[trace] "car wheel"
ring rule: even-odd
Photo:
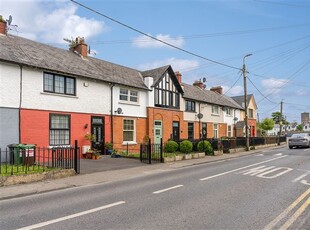
[[[289,149],[292,149],[294,147],[290,146],[289,145]]]

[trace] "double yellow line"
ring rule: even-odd
[[[286,209],[278,216],[263,229],[264,230],[270,230],[274,228],[283,218],[287,217],[290,212],[300,203],[310,194],[310,188],[299,197]],[[289,228],[306,209],[309,206],[310,202],[310,196],[293,214],[279,229],[280,230],[285,230]]]

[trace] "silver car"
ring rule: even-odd
[[[288,140],[288,145],[291,150],[294,147],[310,147],[310,133],[295,133],[297,134],[293,134]]]

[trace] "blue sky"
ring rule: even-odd
[[[271,117],[271,113],[280,110],[280,103],[283,98],[283,111],[288,121],[296,121],[300,123],[300,113],[305,112],[310,112],[310,1],[302,0],[198,0],[185,1],[161,0],[156,1],[138,0],[111,0],[107,1],[91,0],[75,0],[86,6],[138,30],[185,50],[206,58],[200,58],[162,44],[76,4],[68,0],[49,1],[45,0],[2,0],[0,4],[1,9],[0,13],[7,19],[11,14],[13,19],[11,28],[10,33],[62,48],[68,48],[63,38],[74,38],[78,36],[84,37],[96,58],[104,60],[140,70],[150,69],[170,64],[174,70],[182,73],[183,82],[190,84],[199,79],[206,78],[207,89],[213,86],[223,86],[226,96],[243,95],[243,79],[238,68],[242,69],[243,57],[247,54],[254,54],[244,60],[249,73],[247,83],[248,93],[253,93],[257,102],[260,120],[266,117]],[[205,59],[223,63],[224,65],[216,64]]]

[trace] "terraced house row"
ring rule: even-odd
[[[140,71],[87,56],[88,47],[83,38],[77,38],[71,48],[67,50],[57,48],[20,37],[7,34],[4,24],[4,29],[0,30],[0,77],[1,81],[0,90],[0,128],[1,132],[0,147],[5,148],[7,144],[16,143],[26,143],[41,146],[73,145],[74,140],[78,140],[79,146],[90,145],[84,137],[86,133],[95,134],[96,140],[92,142],[93,147],[102,148],[105,142],[112,142],[115,149],[123,149],[126,145],[132,150],[138,150],[140,143],[149,138],[156,143],[162,138],[165,143],[169,139],[197,139],[202,137],[215,138],[226,136],[243,136],[245,131],[244,121],[244,109],[243,96],[232,98],[223,95],[222,87],[214,87],[209,90],[204,89],[203,82],[197,81],[192,85],[183,83],[181,73],[174,71],[170,65],[146,71]],[[253,95],[248,95],[250,135],[256,136],[256,105]]]

